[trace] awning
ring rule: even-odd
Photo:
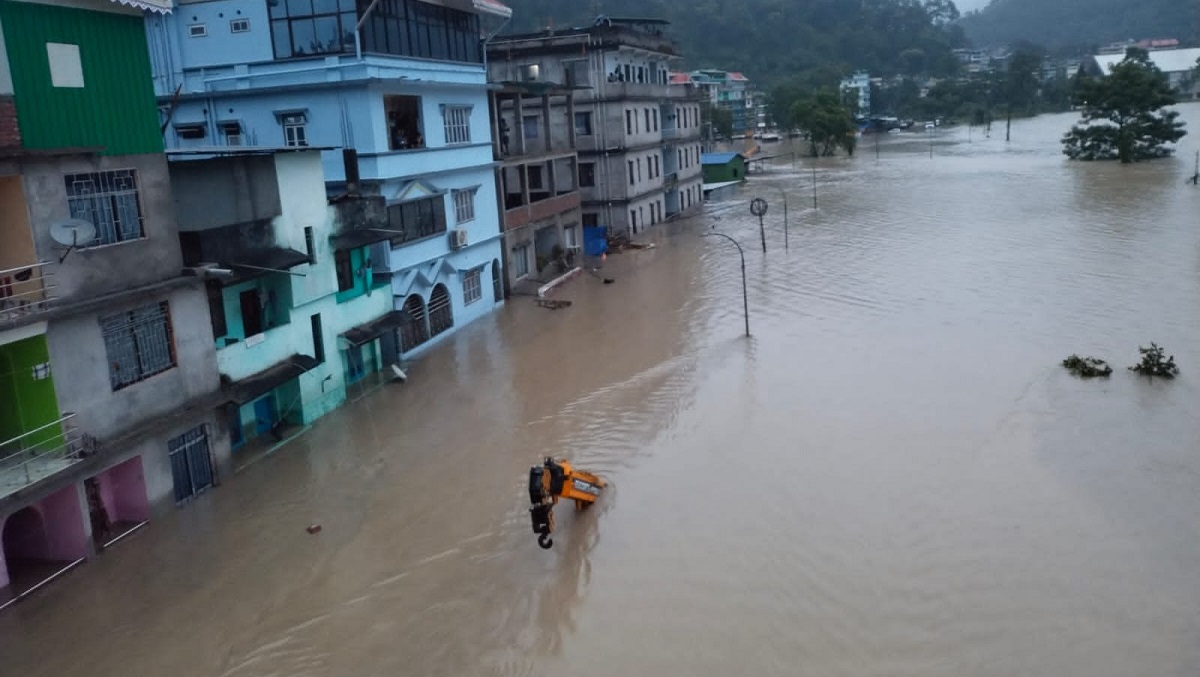
[[[335,250],[347,250],[354,249],[390,239],[396,233],[370,228],[350,230],[330,237]]]
[[[115,4],[119,4],[128,6],[143,10],[166,14],[171,12],[173,8],[173,0],[112,0]]]
[[[247,250],[228,261],[221,262],[221,267],[226,267],[234,271],[234,276],[222,278],[222,286],[229,286],[243,282],[275,272],[285,271],[302,264],[309,263],[309,258],[305,253],[282,247],[272,247],[252,250]]]
[[[319,362],[313,357],[295,354],[281,362],[234,383],[225,389],[227,400],[241,406],[267,393],[273,389],[301,375],[317,366]]]
[[[405,311],[394,310],[376,319],[349,329],[340,335],[352,346],[360,346],[370,342],[387,332],[402,325],[408,315]]]

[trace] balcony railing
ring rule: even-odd
[[[542,220],[578,208],[581,203],[580,194],[576,189],[566,193],[510,208],[505,211],[505,229],[509,230]]]
[[[58,420],[47,424],[0,443],[0,497],[8,495],[53,475],[97,452],[96,441],[89,436],[80,434],[73,424],[75,413],[68,413]]]
[[[55,298],[56,285],[48,262],[40,262],[35,264],[0,271],[0,322],[15,320],[25,316],[46,311]]]

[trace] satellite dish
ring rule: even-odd
[[[67,251],[59,258],[60,265],[73,249],[81,246],[85,246],[93,242],[96,238],[97,234],[95,225],[87,220],[75,218],[69,218],[50,224],[50,236],[57,243],[67,247]]]
[[[58,244],[69,247],[76,247],[85,246],[96,240],[96,228],[93,223],[83,219],[75,218],[67,218],[50,225],[50,236]]]

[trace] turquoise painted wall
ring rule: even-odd
[[[41,380],[34,378],[33,371],[35,365],[50,362],[45,336],[35,336],[0,347],[0,441],[9,439],[59,419],[60,415],[52,376]],[[29,442],[46,443],[61,440],[61,430],[54,428],[34,438]]]
[[[272,274],[225,288],[221,294],[226,317],[226,334],[214,337],[218,351],[226,345],[225,338],[245,340],[246,336],[241,311],[240,297],[243,292],[253,290],[260,290],[265,293],[274,293],[274,301],[263,310],[264,331],[288,324],[291,317],[292,295],[290,277],[283,274]]]

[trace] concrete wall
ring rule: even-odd
[[[47,337],[59,406],[64,411],[77,413],[76,422],[82,432],[104,439],[118,434],[137,422],[169,413],[187,401],[216,391],[219,385],[206,295],[198,286],[172,290],[149,301],[128,301],[122,304],[113,304],[100,313],[89,313],[50,322]],[[98,317],[160,300],[168,301],[175,348],[176,367],[114,392],[111,387],[109,363]]]
[[[166,158],[160,154],[142,155],[48,158],[27,161],[23,180],[36,249],[40,259],[53,262],[46,269],[54,275],[57,295],[60,299],[94,296],[143,285],[179,275],[182,267],[180,248],[174,225],[174,211],[171,203]],[[80,249],[72,252],[61,265],[57,261],[67,249],[50,238],[50,225],[70,216],[64,176],[68,174],[133,168],[137,173],[137,183],[143,223],[142,239]]]

